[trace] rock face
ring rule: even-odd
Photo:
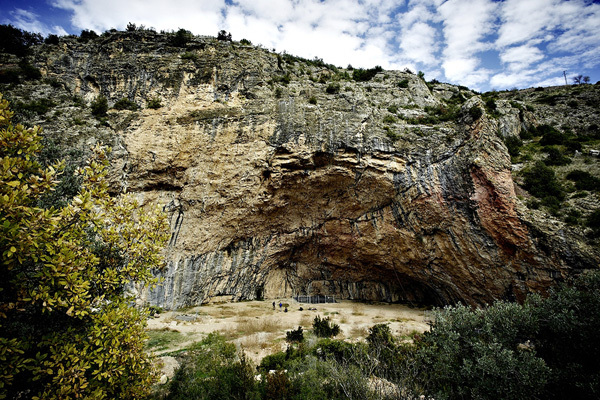
[[[169,46],[169,36],[145,32],[115,32],[85,44],[63,37],[59,45],[37,47],[33,61],[47,79],[60,80],[62,87],[38,85],[51,95],[76,94],[89,101],[100,95],[107,96],[110,106],[123,97],[142,105],[151,98],[161,99],[162,108],[137,111],[111,111],[103,126],[79,110],[101,133],[95,134],[78,126],[65,127],[62,121],[44,121],[48,135],[71,131],[70,142],[80,146],[99,139],[113,145],[112,176],[115,192],[134,192],[144,203],[162,203],[171,220],[172,235],[165,253],[167,267],[158,274],[164,279],[158,287],[139,294],[148,302],[169,309],[201,303],[213,296],[230,296],[234,299],[272,298],[301,294],[333,294],[342,298],[443,304],[461,301],[476,305],[501,298],[522,298],[531,291],[542,291],[577,270],[598,267],[598,251],[584,244],[577,235],[528,211],[516,196],[507,149],[496,133],[515,135],[524,123],[509,105],[499,121],[486,113],[482,98],[463,88],[440,84],[432,88],[410,72],[384,71],[365,83],[347,79],[353,71],[335,70],[322,63],[281,56],[259,48],[195,37],[185,49]],[[428,125],[419,122],[436,112],[443,113],[450,99],[457,99],[454,118]],[[471,111],[478,108],[483,112],[480,117]]]

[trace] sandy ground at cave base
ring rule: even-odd
[[[428,313],[425,308],[412,308],[406,305],[381,303],[369,304],[347,301],[323,304],[313,304],[299,303],[292,299],[273,299],[262,301],[232,302],[216,302],[184,310],[166,312],[148,320],[148,330],[168,330],[177,331],[182,334],[181,340],[166,348],[154,353],[158,356],[183,348],[203,339],[209,332],[219,332],[244,351],[257,365],[264,356],[286,349],[285,332],[302,326],[305,331],[311,330],[315,316],[328,317],[341,328],[341,333],[335,338],[353,341],[364,339],[368,334],[368,328],[381,323],[389,324],[392,333],[396,336],[408,340],[411,333],[429,330]],[[280,302],[289,304],[288,312],[278,306]],[[277,304],[273,310],[273,300]]]

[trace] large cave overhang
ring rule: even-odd
[[[440,181],[444,175],[425,165],[426,173],[405,167],[406,161],[389,154],[365,157],[352,150],[344,149],[334,154],[318,152],[304,158],[280,148],[271,161],[269,171],[263,174],[264,185],[271,192],[270,201],[257,211],[264,221],[276,221],[279,230],[283,226],[295,228],[283,229],[288,247],[271,267],[278,271],[275,275],[296,294],[329,294],[359,300],[385,301],[440,305],[457,302],[470,295],[455,284],[455,280],[473,281],[472,268],[473,257],[480,246],[489,247],[493,243],[484,235],[473,242],[469,235],[482,236],[469,196],[469,184],[461,181],[455,184]]]
[[[347,299],[441,305],[459,302],[480,305],[504,298],[523,299],[529,291],[548,286],[552,283],[526,232],[511,208],[510,171],[488,169],[446,156],[425,162],[403,158],[393,153],[362,154],[358,151],[339,149],[334,153],[277,149],[267,163],[256,164],[254,185],[247,186],[252,198],[242,197],[198,210],[188,209],[185,213],[196,213],[196,222],[186,222],[188,227],[219,226],[219,230],[207,230],[212,236],[196,243],[217,243],[190,257],[184,252],[180,262],[172,262],[171,293],[190,293],[187,300],[176,300],[181,305],[219,295],[230,295],[235,299],[253,299],[258,293],[267,298],[304,294],[325,294]]]
[[[407,303],[413,305],[430,305],[441,306],[452,303],[458,300],[452,290],[448,288],[444,282],[435,281],[429,278],[409,275],[391,268],[386,268],[378,265],[360,266],[353,265],[339,266],[328,264],[313,266],[295,262],[289,262],[278,267],[285,277],[282,281],[293,295],[306,295],[310,296],[321,295],[335,296],[338,298],[361,301],[370,301]]]

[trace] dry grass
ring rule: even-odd
[[[353,326],[350,331],[350,337],[355,338],[359,338],[366,337],[368,333],[366,329],[364,327],[358,326]]]
[[[352,307],[352,315],[355,316],[364,316],[365,314],[364,310],[364,306],[361,304],[354,304]]]
[[[307,314],[306,314],[302,316],[299,322],[299,325],[305,328],[308,328],[312,326],[314,318],[311,316]]]
[[[246,336],[261,332],[273,333],[274,332],[281,332],[283,328],[274,318],[256,319],[244,317],[239,317],[236,321],[236,325],[234,329],[240,335]]]
[[[280,345],[275,339],[278,337],[278,333],[258,333],[253,335],[241,337],[238,342],[240,346],[246,350],[253,351],[267,350],[274,349],[279,349]]]

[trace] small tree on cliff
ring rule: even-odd
[[[94,148],[94,158],[80,172],[83,176],[83,184],[78,194],[65,207],[44,209],[37,206],[39,199],[55,187],[63,164],[57,164],[45,169],[34,159],[41,149],[39,128],[26,129],[21,125],[13,125],[7,101],[0,96],[0,250],[1,254],[0,305],[0,398],[27,398],[60,399],[83,398],[134,399],[146,396],[155,376],[151,363],[144,351],[144,314],[133,308],[125,294],[125,286],[131,282],[147,283],[153,280],[149,269],[161,265],[159,253],[166,240],[166,220],[159,212],[137,213],[138,205],[129,197],[112,198],[108,195],[105,169],[107,162],[104,151],[99,147]]]

